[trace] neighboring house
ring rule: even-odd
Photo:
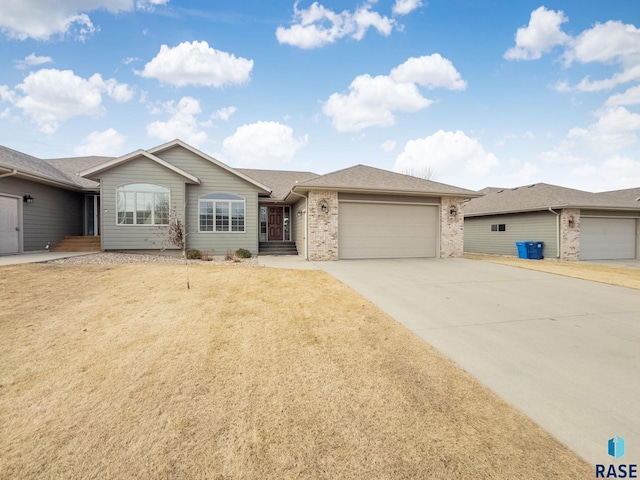
[[[94,233],[90,225],[89,218],[85,218],[89,213],[88,207],[92,208],[98,191],[98,184],[72,174],[68,174],[56,167],[56,161],[46,161],[0,146],[0,254],[13,254],[31,251],[41,251],[58,242],[68,235],[90,235]],[[76,160],[87,166],[97,162],[104,162],[106,158],[96,157],[87,157]]]
[[[517,255],[516,241],[544,241],[543,255],[548,258],[558,258],[562,260],[633,259],[640,258],[640,244],[638,232],[640,228],[640,202],[633,199],[636,192],[640,198],[639,188],[615,192],[594,193],[541,183],[510,189],[488,188],[480,191],[484,196],[470,200],[465,207],[464,252],[475,253]]]
[[[230,249],[245,248],[255,254],[276,243],[293,245],[299,254],[310,260],[336,260],[340,258],[454,257],[462,255],[463,235],[462,202],[479,194],[468,190],[361,165],[324,175],[305,172],[235,169],[180,141],[176,140],[148,150],[139,150],[117,158],[91,157],[43,161],[8,149],[0,150],[0,176],[6,171],[8,176],[0,179],[0,202],[5,199],[12,218],[1,221],[9,227],[0,230],[1,242],[12,241],[13,248],[2,253],[43,250],[46,243],[55,243],[67,235],[99,235],[103,250],[158,250],[166,245],[165,229],[173,216],[184,219],[187,231],[187,246],[220,254]],[[24,222],[28,218],[38,230],[37,241],[33,232],[25,230],[14,240],[9,224]],[[52,216],[48,224],[38,227],[38,219],[27,209],[46,208]],[[50,196],[44,196],[39,186],[45,185],[49,177],[58,177]],[[34,202],[27,205],[22,198],[31,192]]]

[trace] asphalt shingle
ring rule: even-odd
[[[473,216],[508,213],[546,210],[550,208],[582,208],[615,209],[639,209],[640,205],[636,202],[619,197],[610,193],[595,193],[542,183],[507,189],[484,189],[486,194],[482,197],[472,199],[465,206],[464,212],[465,216]]]

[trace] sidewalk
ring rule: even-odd
[[[59,259],[85,255],[90,255],[98,252],[35,252],[31,253],[27,253],[15,255],[10,255],[0,256],[0,266],[30,263],[41,263]]]
[[[314,262],[306,261],[303,257],[295,255],[283,255],[279,256],[267,255],[258,255],[258,265],[265,267],[277,268],[294,269],[309,269],[316,270],[320,269]]]

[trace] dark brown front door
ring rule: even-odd
[[[270,206],[268,209],[268,241],[283,241],[283,207],[274,207]]]

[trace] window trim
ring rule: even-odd
[[[116,204],[115,211],[117,227],[166,227],[170,224],[171,204],[171,190],[163,185],[146,182],[136,182],[116,186]],[[139,194],[152,194],[151,223],[137,223],[137,203]],[[134,193],[134,204],[132,214],[132,223],[120,223],[119,196],[121,194]],[[156,223],[156,194],[167,195],[168,203],[167,219],[166,223]],[[144,188],[129,190],[125,188],[133,186]],[[124,214],[128,213],[125,209]],[[144,187],[152,187],[146,189]]]
[[[246,200],[243,196],[220,192],[200,196],[198,200],[198,233],[209,234],[243,234],[247,232],[246,211]],[[218,218],[217,214],[218,208],[217,204],[226,204],[226,222],[227,230],[218,230]],[[209,211],[211,211],[211,230],[203,229],[202,214],[202,206],[207,203],[211,205]],[[242,210],[241,215],[234,216],[234,205],[242,205]],[[242,221],[242,230],[234,230],[234,222],[240,223],[240,218]]]

